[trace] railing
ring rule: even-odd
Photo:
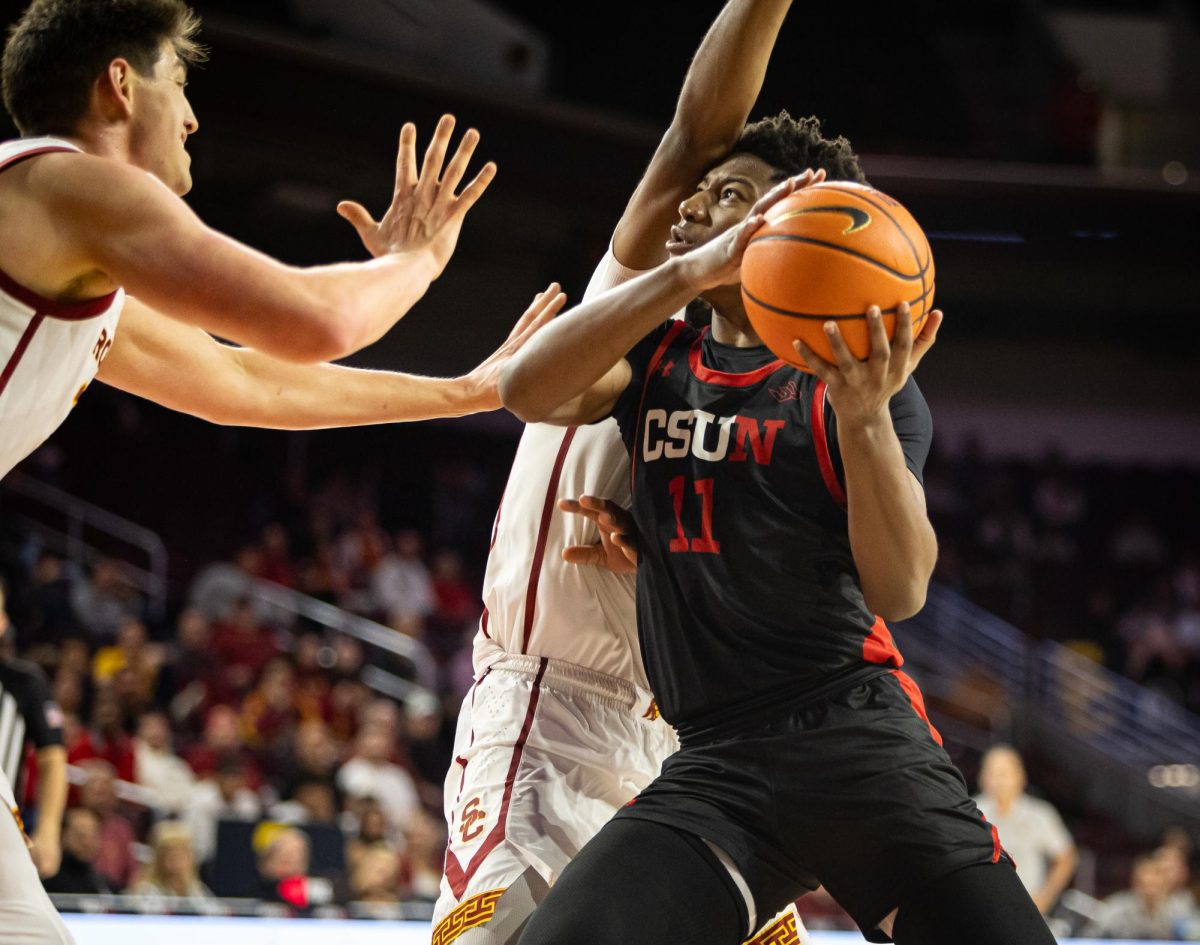
[[[1133,814],[1146,827],[1163,818],[1187,819],[1200,826],[1200,719],[1162,696],[1052,641],[1038,642],[947,588],[932,586],[923,612],[896,627],[897,640],[933,698],[945,698],[959,710],[984,714],[993,737],[1052,744],[1063,766],[1072,765],[1097,801]],[[960,682],[973,676],[995,688],[991,695]],[[1157,806],[1160,817],[1152,817],[1145,805]],[[1011,723],[1005,724],[1004,708],[1011,713]]]
[[[2,486],[4,492],[21,499],[16,505],[6,496],[3,504],[5,517],[33,531],[55,552],[63,555],[83,568],[103,557],[118,557],[124,562],[122,578],[146,596],[150,616],[157,618],[164,616],[167,593],[168,554],[164,543],[157,533],[109,511],[20,472],[13,472],[4,478]],[[106,547],[102,548],[88,538],[98,534]],[[129,559],[143,555],[145,561],[139,564]],[[47,518],[55,518],[55,524],[49,524]]]
[[[233,565],[214,565],[209,572],[224,577],[231,583],[242,580],[246,594],[288,617],[282,622],[291,624],[297,616],[332,631],[352,637],[368,646],[403,661],[413,670],[411,680],[377,665],[367,665],[361,675],[363,682],[380,693],[401,700],[413,694],[436,691],[437,685],[437,667],[431,653],[420,641],[387,627],[286,587],[266,581],[253,579]]]

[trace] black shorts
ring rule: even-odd
[[[945,874],[969,866],[1007,859],[996,833],[969,796],[965,782],[926,719],[919,691],[906,674],[887,670],[879,676],[799,708],[780,711],[775,718],[719,737],[685,739],[681,749],[667,760],[659,777],[617,815],[665,823],[713,842],[730,856],[751,888],[758,916],[772,916],[790,902],[822,883],[870,938],[881,921],[906,898]]]

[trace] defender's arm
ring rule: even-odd
[[[705,36],[686,75],[673,119],[615,230],[613,242],[615,256],[622,264],[637,270],[650,269],[667,259],[665,244],[670,226],[677,220],[679,204],[691,194],[707,169],[727,154],[736,143],[761,88],[768,62],[791,0],[730,0]]]

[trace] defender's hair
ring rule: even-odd
[[[23,135],[70,134],[86,111],[92,85],[114,58],[125,58],[141,76],[152,74],[163,42],[170,41],[182,61],[190,65],[205,60],[207,51],[194,39],[201,21],[182,0],[34,0],[10,32],[0,65],[4,105]]]
[[[848,140],[842,136],[830,139],[823,136],[820,120],[814,116],[795,119],[784,109],[777,114],[749,124],[745,127],[730,153],[750,153],[790,176],[799,174],[808,169],[825,169],[828,180],[841,180],[865,183],[866,179],[857,156]]]

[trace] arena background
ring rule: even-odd
[[[1154,849],[1170,827],[1200,831],[1200,438],[1195,221],[1200,219],[1200,20],[1194,4],[1129,0],[1100,3],[1000,0],[955,5],[922,0],[900,6],[794,5],[755,113],[817,114],[856,144],[871,182],[904,201],[931,236],[947,324],[918,377],[933,411],[937,441],[927,487],[943,550],[930,607],[896,635],[972,788],[980,754],[992,741],[1014,741],[1029,763],[1032,789],[1060,809],[1081,850],[1080,872],[1056,914],[1063,935],[1082,929],[1102,898],[1128,886],[1131,858]],[[397,129],[413,119],[425,136],[444,110],[482,131],[481,155],[499,161],[499,177],[469,220],[449,270],[403,323],[352,363],[438,374],[465,371],[495,346],[536,290],[555,278],[577,299],[670,114],[688,58],[720,5],[715,0],[557,5],[473,0],[218,0],[197,3],[212,59],[188,87],[201,129],[190,141],[196,187],[187,200],[208,223],[291,263],[361,258],[356,235],[332,208],[347,196],[378,209],[389,196]],[[361,633],[359,661],[404,707],[397,757],[426,789],[434,786],[461,689],[463,653],[495,508],[520,427],[505,413],[420,425],[290,435],[209,427],[95,385],[60,432],[0,488],[4,573],[23,646],[61,682],[54,627],[45,625],[39,559],[61,556],[61,588],[98,585],[94,565],[112,559],[123,599],[170,661],[178,658],[177,623],[201,571],[248,549],[280,565],[273,574],[334,604],[371,611],[343,587],[315,587],[314,509],[333,521],[331,543],[349,547],[357,530],[391,541],[401,528],[417,531],[450,596],[391,652],[361,627],[310,609],[297,619],[276,609],[258,620],[292,657],[303,634],[318,637],[321,665],[337,675],[343,636]],[[355,912],[341,895],[321,914],[428,915],[401,878],[390,906]],[[120,792],[143,859],[156,809],[133,786]],[[154,694],[122,703],[122,724],[132,735],[141,712],[172,701],[162,678]],[[146,910],[146,903],[97,897],[67,904],[89,912]],[[114,927],[90,918],[76,927],[81,945],[104,941]],[[175,729],[176,750],[204,744],[203,719]],[[246,752],[286,751],[291,721]],[[433,735],[410,725],[436,695]],[[82,679],[81,716],[104,686]],[[844,925],[832,908],[813,916],[814,927]],[[233,701],[244,731],[251,682]],[[87,637],[91,661],[112,629]],[[24,4],[4,1],[0,8],[10,23]],[[421,798],[436,817],[436,791]],[[336,748],[352,751],[348,729]]]

